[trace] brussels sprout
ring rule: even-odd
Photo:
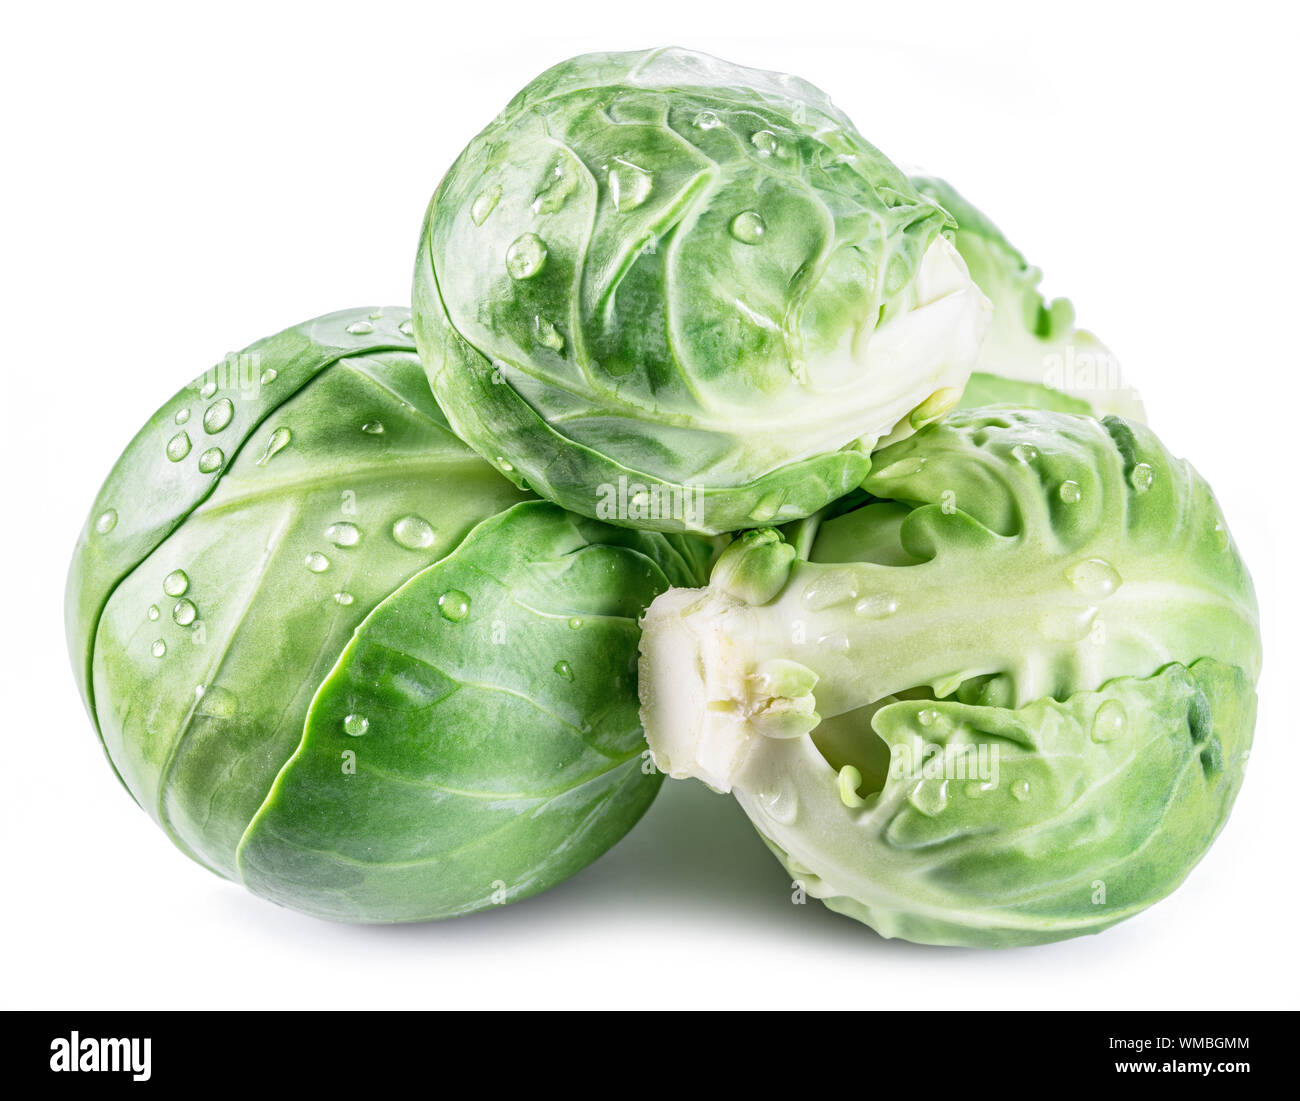
[[[646,613],[642,651],[642,718],[656,763],[673,776],[691,775],[736,796],[762,835],[808,893],[892,937],[956,945],[1028,945],[1099,931],[1141,910],[1175,889],[1217,835],[1237,794],[1252,734],[1260,649],[1254,592],[1210,489],[1188,465],[1171,457],[1147,428],[1120,419],[999,408],[959,412],[878,453],[865,504],[787,530],[791,555],[768,532],[741,537],[719,557],[708,589],[662,594]]]
[[[818,89],[796,78],[741,67],[685,50],[578,56],[537,77],[461,154],[434,194],[422,234],[413,290],[417,341],[436,395],[457,433],[513,480],[572,510],[635,527],[717,533],[805,517],[860,484],[879,439],[903,437],[955,405],[976,358],[990,308],[941,231],[947,221]]]
[[[696,584],[710,549],[695,538],[635,532],[572,516],[519,490],[455,438],[431,395],[411,339],[408,312],[386,309],[337,313],[285,331],[229,358],[165,404],[129,445],[102,489],[76,549],[67,591],[68,637],[81,691],[112,765],[134,798],[191,858],[266,897],[317,916],[348,921],[408,921],[456,915],[542,891],[592,861],[632,826],[658,790],[635,714],[636,617],[668,584]]]
[[[1045,301],[1037,288],[1043,276],[1010,243],[998,228],[943,179],[916,175],[910,181],[920,193],[940,204],[956,220],[957,229],[949,232],[973,279],[994,304],[993,320],[981,347],[978,363],[960,403],[964,409],[1002,403],[1066,412],[1119,415],[1129,420],[1146,420],[1140,396],[1127,382],[1114,355],[1091,333],[1074,326],[1074,309],[1066,298]]]

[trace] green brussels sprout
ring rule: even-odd
[[[918,192],[940,204],[956,221],[956,229],[946,231],[964,260],[973,279],[993,304],[993,319],[982,343],[978,361],[959,405],[964,409],[1003,404],[1098,416],[1114,414],[1131,421],[1145,421],[1145,411],[1137,391],[1128,384],[1115,356],[1092,333],[1075,327],[1073,306],[1065,297],[1046,302],[1038,289],[1043,273],[1029,264],[994,224],[945,181],[936,177],[915,175],[909,179]]]
[[[416,338],[435,393],[456,432],[511,479],[574,511],[634,527],[718,533],[805,517],[860,484],[879,440],[901,438],[954,406],[974,364],[990,308],[942,231],[948,217],[862,136],[820,90],[794,77],[748,69],[686,50],[577,56],[537,77],[465,149],[436,189],[422,232],[413,289]]]
[[[718,558],[709,588],[661,594],[644,618],[641,715],[656,763],[673,776],[694,776],[736,797],[767,842],[810,895],[890,936],[939,945],[1030,945],[1102,930],[1163,898],[1181,882],[1220,831],[1239,788],[1252,735],[1261,646],[1253,587],[1209,487],[1142,425],[1115,418],[995,408],[959,412],[880,452],[857,505],[785,531],[797,555],[778,555],[770,537],[738,539]]]
[[[649,805],[660,782],[646,761],[636,711],[637,617],[659,591],[700,578],[710,550],[694,537],[637,532],[570,515],[519,490],[455,438],[429,391],[404,309],[339,312],[289,329],[229,358],[168,401],[130,443],[99,494],[76,549],[68,584],[67,633],[80,689],[109,759],[128,791],[183,851],[205,866],[276,902],[322,917],[360,923],[450,917],[539,892],[583,867],[621,837]]]

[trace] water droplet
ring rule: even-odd
[[[1078,503],[1082,496],[1080,487],[1078,483],[1072,480],[1066,480],[1059,485],[1058,494],[1061,501],[1068,504]]]
[[[1095,714],[1090,736],[1094,742],[1103,743],[1112,741],[1122,736],[1126,732],[1127,715],[1123,706],[1118,700],[1110,699],[1103,702]]]
[[[353,335],[367,335],[373,333],[374,329],[374,324],[367,320],[359,320],[349,324],[346,328],[346,332]]]
[[[383,316],[383,311],[380,307],[371,311],[367,315],[370,320],[380,320]]]
[[[177,569],[168,574],[163,581],[163,590],[168,596],[177,597],[184,595],[188,590],[190,582],[185,570]]]
[[[115,527],[118,521],[118,514],[114,509],[110,508],[102,512],[97,518],[95,522],[95,530],[100,534],[106,534],[112,531]]]
[[[519,237],[510,245],[506,255],[506,265],[509,275],[516,280],[523,280],[534,276],[542,270],[548,254],[547,247],[540,237],[532,233],[525,233]]]
[[[513,465],[502,456],[497,456],[495,461],[499,469],[504,473],[511,473],[514,469]]]
[[[367,718],[358,714],[352,713],[345,716],[343,723],[344,732],[349,736],[358,737],[367,733],[370,725]]]
[[[267,368],[261,372],[259,381],[261,385],[268,385],[276,380],[278,373],[276,369],[272,368]]]
[[[409,337],[413,336],[413,323],[409,318],[401,322],[398,327],[399,332],[403,335]]]
[[[186,407],[177,411],[174,417],[174,422],[178,425],[183,425],[189,421],[191,413],[190,408]]]
[[[871,618],[882,619],[894,614],[898,610],[899,602],[893,595],[885,593],[876,593],[862,599],[857,602],[854,609],[856,614]]]
[[[362,424],[361,431],[367,434],[378,435],[383,434],[385,430],[383,424],[378,421],[370,421]]]
[[[693,120],[693,125],[702,130],[711,130],[722,126],[722,122],[718,115],[712,111],[706,110],[698,113]]]
[[[398,544],[409,549],[421,549],[429,547],[435,540],[434,530],[428,522],[419,516],[409,515],[399,519],[393,524],[392,533],[395,540]]]
[[[756,211],[748,210],[736,215],[732,220],[729,227],[729,231],[734,238],[744,244],[755,245],[762,239],[766,231],[766,226],[762,217]]]
[[[193,623],[197,616],[197,608],[189,599],[181,599],[175,604],[172,614],[174,621],[181,626],[187,626]]]
[[[909,802],[919,811],[928,817],[937,815],[947,808],[949,797],[949,784],[947,780],[937,781],[923,781],[917,783],[909,796]]]
[[[539,315],[535,317],[535,330],[538,343],[551,349],[558,353],[563,351],[564,345],[564,337],[550,321]]]
[[[184,430],[171,437],[166,446],[166,454],[168,459],[173,462],[177,462],[185,458],[189,453],[192,446],[190,438]]]
[[[1032,463],[1039,458],[1039,450],[1034,445],[1021,443],[1013,446],[1011,450],[1011,454],[1017,461],[1026,464]]]
[[[561,660],[554,664],[553,671],[564,679],[571,682],[575,679],[573,670],[569,662]]]
[[[354,524],[346,521],[333,523],[325,529],[325,537],[338,547],[349,547],[354,546],[359,542],[361,535],[360,529]]]
[[[351,605],[355,598],[349,593],[345,591],[339,591],[334,594],[333,598],[338,605],[346,606]]]
[[[206,400],[211,398],[217,392],[217,383],[210,380],[203,385],[199,391],[200,397]]]
[[[583,620],[578,617],[571,617],[568,621],[568,625],[570,629],[577,630],[583,626]]]
[[[608,172],[608,182],[612,199],[616,210],[622,213],[642,205],[650,195],[653,185],[653,176],[649,171],[621,158],[616,158]]]
[[[323,554],[319,552],[311,552],[305,557],[304,562],[307,569],[314,573],[323,573],[330,567],[329,559]]]
[[[453,622],[459,622],[465,619],[470,609],[470,597],[462,591],[453,589],[445,592],[438,598],[438,605],[440,613],[446,620]]]
[[[228,398],[223,398],[208,407],[203,416],[203,427],[207,434],[215,434],[226,428],[232,420],[234,411],[233,404]]]
[[[165,640],[159,639],[154,641],[151,647],[151,654],[156,658],[161,658],[166,654],[167,650]]]
[[[502,195],[502,189],[500,185],[496,184],[481,192],[474,200],[471,206],[470,215],[475,226],[481,226],[496,207]]]
[[[282,426],[274,429],[269,438],[263,454],[257,461],[257,465],[266,465],[271,459],[288,445],[292,437],[291,430]]]
[[[1104,598],[1112,594],[1122,583],[1122,578],[1110,563],[1100,558],[1090,558],[1073,564],[1065,572],[1065,578],[1075,590],[1088,597],[1095,599]]]
[[[833,652],[844,653],[849,651],[851,647],[850,641],[845,634],[838,632],[821,635],[817,640],[817,646]]]
[[[912,456],[894,462],[877,471],[872,471],[872,477],[889,479],[907,477],[919,474],[923,471],[926,461],[925,457]]]
[[[971,780],[964,785],[963,791],[966,796],[970,798],[980,798],[996,786],[990,781]]]
[[[749,514],[749,518],[756,523],[762,524],[771,521],[778,513],[785,500],[785,494],[782,490],[767,494],[759,500]]]
[[[782,825],[792,824],[797,817],[799,808],[798,796],[793,788],[778,781],[774,787],[766,789],[759,793],[757,800],[762,810],[774,821]]]
[[[206,450],[200,455],[198,466],[199,471],[203,473],[211,473],[219,469],[224,461],[224,455],[221,449],[213,447]]]
[[[157,605],[150,605],[147,611],[147,618],[151,621],[157,621],[160,617],[160,611]]]
[[[811,611],[821,611],[834,605],[857,599],[857,576],[851,569],[832,569],[818,574],[805,588],[802,595],[803,602]]]
[[[940,717],[939,711],[931,708],[921,709],[917,714],[917,719],[921,726],[929,728],[934,726]]]
[[[1014,782],[1010,788],[1011,795],[1018,801],[1024,802],[1030,795],[1030,782],[1026,779],[1021,779]]]
[[[569,157],[564,157],[553,162],[542,185],[535,194],[530,209],[536,214],[549,214],[557,212],[563,207],[578,184],[578,178]]]
[[[779,144],[776,136],[772,131],[764,129],[756,132],[751,136],[751,142],[761,157],[768,157],[778,152]]]
[[[1154,469],[1148,463],[1137,463],[1131,471],[1129,479],[1134,491],[1139,494],[1144,493],[1151,488],[1155,478]]]

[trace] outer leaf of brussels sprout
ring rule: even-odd
[[[417,338],[436,395],[459,434],[503,471],[571,510],[635,527],[718,532],[806,516],[857,485],[879,438],[905,435],[953,405],[976,357],[988,308],[952,247],[938,236],[946,218],[813,87],[793,78],[742,68],[680,49],[578,57],[539,76],[462,153],[432,199],[422,236],[413,291]],[[610,512],[607,493],[622,482],[680,507]]]
[[[235,848],[278,772],[302,738],[304,716],[314,692],[365,615],[414,573],[452,550],[474,525],[524,496],[454,437],[433,400],[408,336],[406,310],[355,310],[318,319],[254,345],[231,361],[235,366],[203,376],[166,405],[128,447],[100,494],[73,562],[67,605],[75,665],[89,663],[87,693],[107,754],[131,793],[185,851],[222,875],[233,876]],[[168,440],[183,430],[192,438],[189,453],[174,463],[167,455]],[[117,510],[118,524],[101,535],[95,521],[108,507]],[[223,461],[209,473],[199,464],[209,448],[220,448]]]
[[[484,522],[450,556],[424,570],[380,604],[361,626],[314,699],[302,744],[285,767],[240,847],[240,872],[253,891],[321,916],[346,920],[421,920],[454,916],[535,894],[585,866],[630,828],[652,800],[662,777],[649,765],[636,711],[637,618],[671,580],[689,583],[695,572],[663,537],[579,519],[550,504],[532,501]]]
[[[641,684],[643,722],[659,767],[735,793],[757,826],[814,894],[889,934],[938,943],[1027,944],[1095,931],[1156,901],[1180,882],[1221,827],[1236,791],[1250,738],[1260,655],[1255,594],[1210,490],[1187,464],[1171,457],[1145,427],[1118,419],[996,408],[958,412],[882,452],[864,487],[873,499],[797,534],[806,554],[761,603],[722,585],[659,597],[645,619]],[[1004,764],[994,788],[970,792],[944,772],[934,783],[893,782],[897,748],[920,741],[998,748]],[[818,718],[807,736],[790,737],[797,716]],[[1103,903],[1084,898],[1083,884],[1104,883]],[[728,576],[747,573],[744,563],[729,562]]]
[[[1038,289],[1043,272],[1030,265],[986,216],[976,209],[947,182],[932,176],[911,176],[917,191],[943,206],[958,224],[951,236],[976,283],[994,304],[993,320],[982,345],[976,370],[960,405],[967,409],[998,403],[1011,403],[1063,412],[1090,412],[1096,416],[1112,414],[1139,421],[1146,419],[1139,393],[1127,383],[1113,354],[1090,332],[1075,327],[1072,303],[1063,298],[1045,301]]]

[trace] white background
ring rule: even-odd
[[[1296,731],[1287,716],[1295,683],[1297,277],[1295,28],[1279,25],[1285,5],[816,4],[657,0],[649,4],[493,0],[468,4],[224,4],[21,5],[7,10],[0,78],[4,108],[3,231],[3,460],[0,861],[0,1004],[10,1007],[325,1007],[662,1006],[1207,1008],[1297,1005]],[[786,879],[731,800],[673,782],[631,836],[580,876],[530,902],[450,923],[398,928],[339,928],[271,906],[186,861],[117,786],[78,701],[62,639],[63,576],[83,515],[119,450],[163,398],[229,351],[300,320],[348,306],[405,302],[420,216],[443,168],[523,83],[572,53],[674,43],[813,79],[891,156],[949,176],[1010,235],[1120,357],[1145,394],[1152,423],[1175,452],[1190,457],[1215,488],[1257,583],[1264,617],[1266,666],[1255,754],[1240,802],[1221,839],[1174,897],[1101,937],[1003,953],[943,950],[889,942],[817,905],[791,906]]]

